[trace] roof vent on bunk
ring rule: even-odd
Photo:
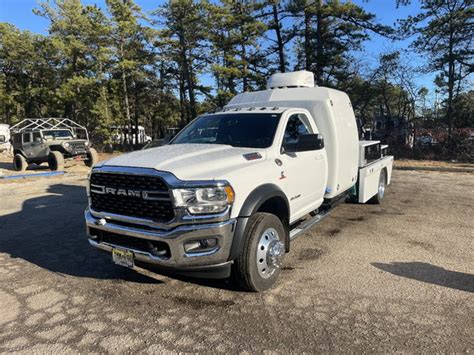
[[[315,87],[314,77],[314,73],[307,71],[303,70],[301,71],[292,72],[284,73],[278,73],[271,75],[267,82],[267,89],[289,88],[310,87]]]

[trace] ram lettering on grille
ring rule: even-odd
[[[110,173],[93,173],[90,180],[91,208],[95,211],[112,213],[124,216],[136,217],[148,219],[159,222],[167,222],[174,218],[174,211],[169,191],[166,185],[160,177]]]

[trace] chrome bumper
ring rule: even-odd
[[[225,263],[229,260],[236,220],[232,219],[220,222],[203,224],[183,225],[170,230],[158,229],[136,225],[124,224],[121,222],[94,216],[88,208],[85,212],[85,217],[89,242],[93,246],[104,251],[111,252],[113,248],[118,248],[128,250],[134,253],[135,260],[139,262],[161,266],[168,268],[181,268],[216,265]],[[165,243],[168,245],[170,252],[170,257],[164,257],[156,256],[146,251],[133,249],[129,247],[121,246],[120,243],[114,244],[106,242],[101,242],[91,231],[102,231],[136,238]],[[218,242],[216,247],[212,250],[200,253],[185,253],[184,244],[188,242],[201,239],[206,237],[212,237],[216,238]]]

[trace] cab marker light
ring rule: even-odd
[[[243,154],[243,157],[247,160],[249,161],[254,160],[260,159],[262,158],[261,154],[257,152],[252,152],[254,153],[249,153]]]

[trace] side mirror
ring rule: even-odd
[[[42,138],[38,137],[36,137],[35,140],[36,143],[42,143],[43,142]]]
[[[315,151],[324,148],[324,139],[321,134],[306,134],[299,136],[297,143],[291,144],[287,144],[285,148],[286,152],[292,152]]]

